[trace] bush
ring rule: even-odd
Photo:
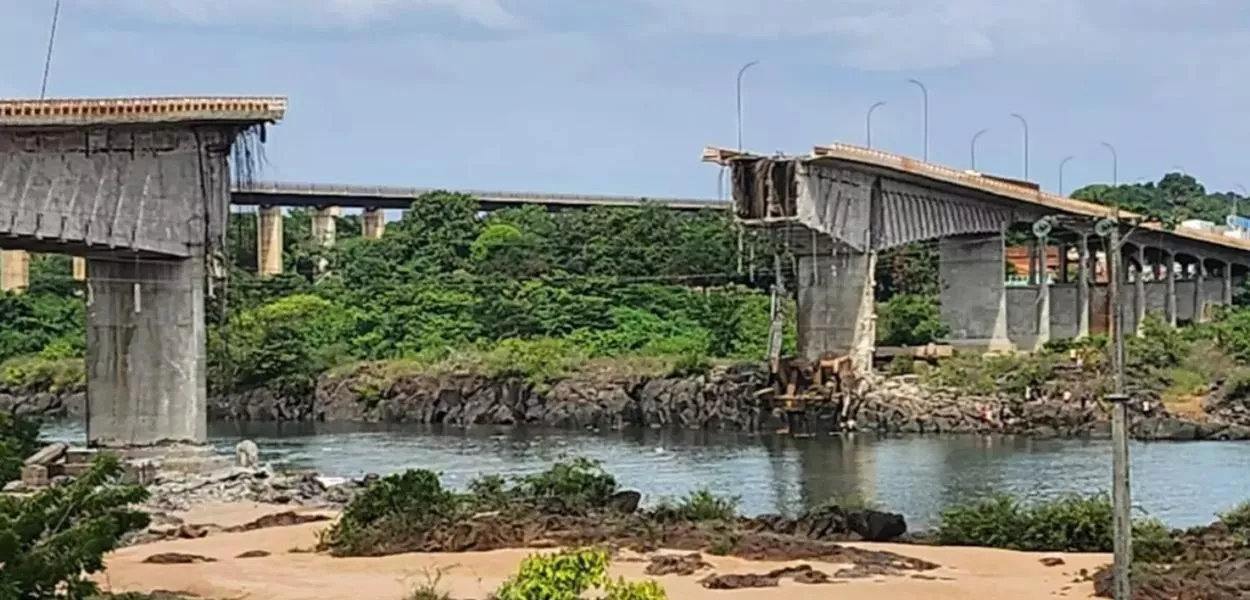
[[[569,461],[560,461],[553,464],[551,468],[543,472],[516,478],[515,493],[529,500],[557,499],[572,508],[587,508],[603,506],[618,489],[615,477],[603,470],[600,462],[584,458],[575,458]]]
[[[911,346],[927,344],[935,341],[949,334],[949,328],[942,322],[937,298],[931,295],[897,294],[878,306],[877,338],[880,345],[893,346]]]
[[[953,507],[943,513],[937,531],[937,541],[942,544],[1002,548],[1025,551],[1110,552],[1113,548],[1113,505],[1105,493],[1086,496],[1071,495],[1026,506],[1007,495],[999,494],[969,505]],[[1150,519],[1134,523],[1134,554],[1139,560],[1158,561],[1174,555],[1180,548],[1168,529],[1156,520]]]
[[[96,585],[84,577],[104,570],[103,556],[116,548],[124,534],[148,526],[148,515],[127,508],[146,499],[147,490],[136,486],[120,486],[115,483],[123,470],[116,457],[100,456],[86,473],[66,486],[46,488],[30,497],[0,496],[0,592],[0,598],[82,598],[98,592]]]
[[[574,549],[548,555],[532,555],[524,560],[517,573],[504,582],[494,596],[495,600],[579,600],[584,593],[596,589],[600,589],[604,592],[600,597],[604,600],[667,600],[663,588],[653,581],[630,583],[620,579],[614,581],[607,578],[608,554],[600,549]]]
[[[85,364],[81,358],[47,358],[41,355],[31,355],[10,359],[0,364],[0,386],[28,392],[48,392],[57,393],[62,391],[82,389],[85,385]]]
[[[18,478],[25,459],[39,449],[39,427],[38,423],[26,419],[20,416],[0,413],[0,481],[7,482]]]
[[[460,498],[454,493],[443,488],[437,474],[427,470],[410,470],[405,472],[385,477],[371,485],[347,506],[338,522],[323,532],[320,545],[336,556],[376,556],[401,552],[419,547],[430,529],[455,518],[461,508]]]
[[[676,502],[665,500],[660,502],[651,512],[653,517],[660,520],[675,521],[732,521],[737,517],[740,498],[736,496],[724,497],[717,496],[704,487],[691,492]]]
[[[1243,501],[1232,509],[1218,515],[1220,520],[1228,527],[1230,531],[1242,533],[1250,534],[1250,501]]]

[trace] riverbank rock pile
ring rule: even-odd
[[[362,486],[362,482],[324,478],[312,473],[282,473],[265,465],[257,468],[233,467],[205,473],[189,473],[173,471],[159,472],[148,488],[151,495],[147,504],[159,511],[185,511],[196,505],[209,503],[254,502],[284,505],[326,508],[340,508],[350,501]]]
[[[1176,555],[1157,562],[1135,561],[1132,572],[1133,600],[1243,600],[1250,597],[1250,542],[1245,531],[1234,531],[1221,521],[1210,525],[1172,533],[1178,548]],[[1114,596],[1113,573],[1110,566],[1105,566],[1093,575],[1096,596],[1110,598]]]
[[[288,398],[267,390],[254,390],[235,395],[210,399],[210,418],[246,421],[319,421],[442,424],[460,426],[488,424],[501,425],[529,424],[554,427],[613,429],[656,426],[699,429],[751,430],[759,423],[762,405],[754,393],[768,384],[768,372],[763,365],[745,364],[711,369],[708,373],[687,376],[657,377],[618,371],[594,371],[578,374],[541,387],[513,378],[495,378],[474,374],[392,374],[380,365],[363,365],[346,374],[329,374],[319,377],[312,397]]]

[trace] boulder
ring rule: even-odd
[[[642,496],[640,492],[629,490],[622,490],[614,494],[607,500],[606,507],[607,509],[626,514],[631,514],[636,512],[641,500]]]
[[[846,516],[846,522],[848,529],[866,541],[877,542],[884,542],[893,540],[905,534],[907,530],[905,519],[901,514],[870,510],[850,511]]]

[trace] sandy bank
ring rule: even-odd
[[[399,600],[411,588],[442,571],[440,586],[458,599],[483,598],[513,572],[530,549],[458,554],[410,554],[380,558],[348,559],[291,550],[312,548],[325,522],[231,534],[215,534],[202,539],[167,541],[125,548],[111,556],[100,582],[113,591],[181,590],[204,598],[266,600]],[[657,577],[674,599],[750,598],[799,600],[828,597],[834,587],[840,596],[869,600],[924,600],[1003,597],[1018,600],[1093,597],[1092,583],[1072,583],[1081,568],[1091,571],[1110,560],[1106,555],[1031,554],[989,549],[930,547],[890,544],[850,544],[859,547],[887,550],[941,564],[942,568],[919,575],[843,580],[831,585],[804,585],[782,580],[781,587],[734,591],[717,591],[701,588],[698,575]],[[179,515],[189,523],[213,523],[224,526],[238,525],[287,508],[252,504],[204,506]],[[705,556],[717,573],[761,573],[788,563],[769,563]],[[144,564],[144,558],[169,551],[212,557],[216,562],[193,564]],[[632,579],[643,579],[644,561],[616,560],[611,572]],[[1047,568],[1038,560],[1045,556],[1061,556],[1066,564]],[[236,558],[248,551],[266,551],[270,555],[257,558]],[[812,563],[816,568],[831,572],[847,565]]]

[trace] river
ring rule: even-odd
[[[210,427],[211,444],[222,453],[233,454],[233,445],[245,437],[258,442],[263,458],[278,466],[313,469],[325,475],[360,476],[369,471],[384,474],[410,468],[424,468],[442,472],[449,485],[460,488],[478,474],[516,474],[537,471],[562,456],[583,456],[599,460],[627,488],[638,489],[651,498],[680,495],[699,487],[741,498],[741,509],[748,514],[794,511],[834,496],[854,495],[871,499],[888,510],[904,513],[913,531],[932,526],[944,508],[998,491],[1029,499],[1109,490],[1111,444],[1107,441],[1049,440],[997,437],[878,437],[864,434],[797,439],[779,436],[699,432],[634,431],[603,433],[478,427],[469,431],[412,426],[375,427],[341,424],[309,424],[213,423]],[[1178,527],[1209,523],[1216,513],[1250,497],[1250,442],[1195,442],[1191,443],[1134,443],[1131,447],[1133,499],[1138,511]],[[82,425],[63,423],[49,426],[44,433],[51,439],[82,442]]]

